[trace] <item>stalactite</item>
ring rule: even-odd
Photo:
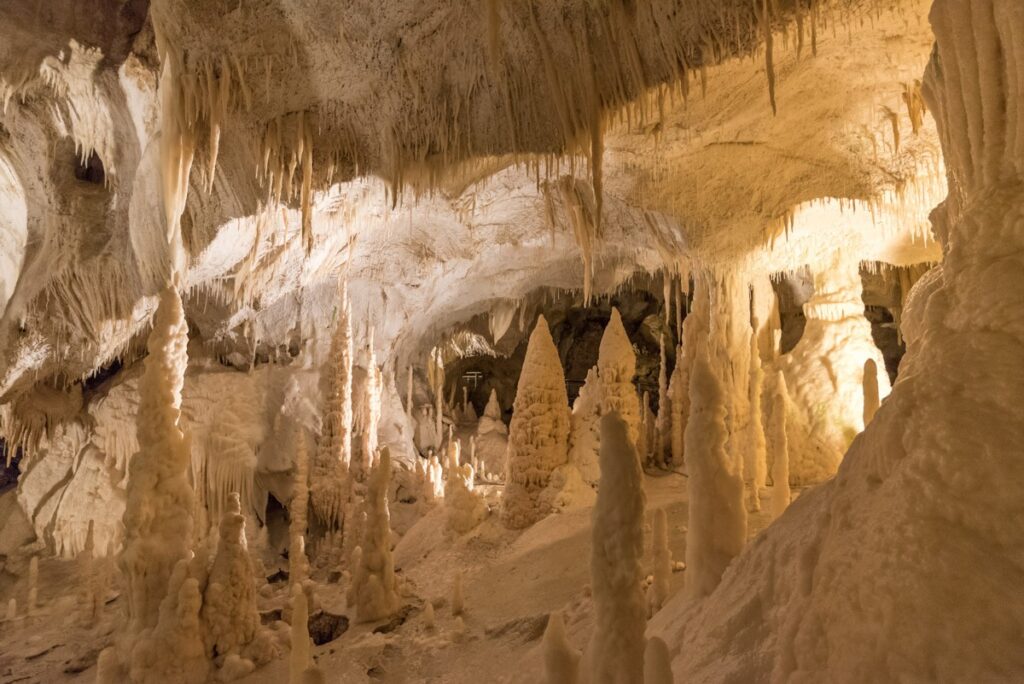
[[[776,95],[776,76],[774,67],[772,17],[770,0],[762,0],[761,13],[761,21],[763,26],[765,46],[765,65],[768,88],[769,100],[773,115],[777,114]]]

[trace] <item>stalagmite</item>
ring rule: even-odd
[[[325,370],[326,381],[323,416],[320,438],[312,465],[310,479],[310,498],[313,510],[320,523],[329,530],[341,529],[344,509],[349,497],[352,450],[351,443],[353,426],[352,401],[352,369],[353,357],[350,304],[347,293],[347,284],[343,282],[337,304],[337,319],[331,341],[330,358]]]
[[[290,521],[289,526],[289,580],[294,585],[300,585],[309,577],[309,563],[306,550],[307,516],[309,498],[308,481],[308,458],[304,428],[296,427],[295,458],[292,486],[292,496],[289,506]]]
[[[430,369],[433,370],[434,379],[432,386],[434,391],[435,399],[434,415],[435,421],[435,430],[437,442],[436,446],[440,446],[443,435],[444,387],[445,381],[444,364],[439,347],[432,352]]]
[[[501,520],[509,528],[522,528],[530,525],[548,513],[540,499],[541,492],[546,488],[552,472],[567,461],[570,416],[562,366],[544,316],[540,316],[530,337],[518,384],[512,422],[510,427],[505,474],[506,484],[501,503]]]
[[[405,409],[409,420],[412,422],[414,415],[414,406],[413,402],[414,392],[414,368],[410,365],[408,368],[407,378],[406,401]]]
[[[149,353],[144,363],[144,373],[140,383],[140,401],[137,419],[137,432],[140,451],[131,458],[124,516],[125,540],[119,564],[125,576],[129,622],[125,634],[132,635],[156,626],[161,602],[169,590],[168,582],[176,564],[189,556],[192,537],[193,491],[188,477],[190,461],[189,444],[179,425],[181,410],[181,394],[187,362],[188,331],[180,298],[176,289],[169,287],[162,292],[147,345]]]
[[[453,429],[450,428],[448,438],[446,442],[445,459],[443,465],[446,475],[460,467],[461,461],[461,441],[454,438]]]
[[[29,567],[27,597],[26,608],[27,614],[31,615],[35,613],[38,607],[38,578],[39,556],[33,555],[30,560]]]
[[[669,376],[667,367],[666,336],[664,331],[660,337],[659,357],[658,396],[658,410],[656,428],[657,441],[654,453],[655,464],[664,468],[671,455],[671,418],[672,412],[669,391]]]
[[[647,420],[649,413],[649,396],[647,392],[644,392],[640,405],[640,417],[638,435],[636,446],[637,453],[641,462],[645,467],[648,463],[650,454],[648,437],[649,435],[649,428]]]
[[[464,603],[462,581],[462,573],[459,569],[454,575],[452,583],[451,606],[451,615],[458,616],[462,614],[464,610]]]
[[[767,466],[767,458],[766,441],[761,408],[763,378],[764,374],[758,349],[758,340],[755,334],[751,339],[751,357],[749,387],[750,417],[748,424],[749,433],[747,448],[748,458],[744,466],[750,470],[745,475],[748,485],[749,510],[755,512],[761,510],[760,493],[766,486]]]
[[[668,525],[666,511],[662,508],[654,510],[653,523],[653,582],[651,586],[651,613],[655,612],[663,607],[669,596],[673,563],[668,540]]]
[[[769,430],[771,449],[773,457],[772,476],[773,487],[772,492],[772,517],[776,518],[783,513],[790,503],[791,496],[789,478],[789,452],[787,432],[787,417],[789,400],[785,377],[780,370],[776,377],[776,383]]]
[[[647,640],[644,655],[644,675],[643,684],[673,684],[674,679],[671,667],[671,660],[666,643],[659,637],[652,637]]]
[[[686,462],[688,475],[689,515],[689,530],[686,548],[686,595],[694,598],[708,595],[717,586],[726,567],[743,549],[746,533],[746,510],[743,499],[744,489],[741,465],[726,453],[726,407],[721,383],[711,370],[706,346],[702,343],[694,359],[690,383],[690,413],[686,435]]]
[[[1024,356],[1024,0],[581,0],[382,3],[12,0],[0,4],[0,581],[0,680],[45,682],[95,677],[102,684],[195,684],[342,680],[604,684],[688,682],[982,682],[1024,679],[1024,498]]]
[[[863,389],[864,398],[863,415],[863,419],[865,428],[869,424],[878,408],[880,403],[879,398],[878,373],[876,362],[870,358],[864,362]]]
[[[683,352],[682,345],[677,349],[676,364],[672,374],[669,386],[671,421],[671,454],[674,467],[678,468],[684,464],[684,452],[686,424],[689,416],[689,377],[687,361]]]
[[[788,430],[790,443],[790,473],[792,482],[799,484],[814,484],[834,475],[854,437],[863,429],[863,384],[865,359],[874,359],[878,367],[884,367],[882,355],[873,338],[871,325],[866,318],[859,262],[854,256],[838,249],[822,259],[814,269],[814,293],[803,305],[806,322],[803,334],[793,349],[773,365],[786,373],[791,401]],[[888,376],[884,372],[876,374],[881,398],[890,392]]]
[[[99,617],[103,607],[105,598],[105,584],[103,575],[95,560],[95,528],[94,521],[90,520],[88,526],[85,546],[78,557],[79,574],[81,585],[79,597],[80,623],[86,627],[91,627]]]
[[[367,374],[363,404],[363,414],[361,447],[362,445],[359,475],[362,479],[366,477],[375,464],[378,441],[378,427],[381,415],[381,394],[383,382],[381,369],[377,366],[374,345],[374,332],[371,328],[368,346],[368,358],[366,370]]]
[[[569,443],[569,461],[578,468],[584,481],[595,487],[600,479],[599,443],[599,426],[601,399],[601,386],[597,368],[593,367],[589,370],[585,381],[573,405],[571,417],[571,427]]]
[[[486,505],[483,499],[478,493],[473,491],[473,483],[474,471],[470,464],[465,464],[451,470],[446,481],[444,497],[446,512],[446,523],[448,528],[456,533],[463,534],[473,529],[486,517],[487,511]]]
[[[391,474],[391,460],[389,448],[385,447],[380,450],[379,462],[369,477],[365,505],[366,518],[361,539],[362,552],[359,565],[354,570],[353,582],[356,588],[356,617],[359,622],[375,621],[393,614],[398,610],[399,599],[396,589],[391,543],[390,517],[387,497]]]
[[[296,584],[292,586],[291,609],[291,650],[289,658],[289,684],[301,684],[305,670],[309,667],[311,660],[311,641],[308,626],[309,613],[307,597],[301,586]]]
[[[189,684],[206,680],[210,669],[210,664],[203,638],[203,627],[200,614],[202,600],[200,575],[205,568],[197,567],[192,557],[177,562],[169,580],[167,593],[160,604],[157,624],[154,628],[145,630],[139,634],[138,641],[131,654],[129,674],[132,682],[143,684]]]
[[[641,585],[643,578],[640,562],[643,555],[644,495],[640,463],[629,435],[629,425],[613,410],[601,417],[601,484],[593,512],[591,566],[591,578],[595,617],[594,633],[589,649],[591,659],[591,681],[595,684],[642,681],[643,673],[644,634],[646,621],[646,611]]]
[[[618,309],[613,307],[610,318],[601,340],[597,365],[602,387],[602,412],[617,411],[626,423],[629,431],[629,437],[639,458],[644,457],[637,448],[640,442],[641,409],[633,379],[636,374],[636,356],[621,319]]]
[[[441,435],[436,432],[436,423],[432,414],[432,407],[427,405],[421,407],[420,414],[416,421],[415,445],[423,455],[427,455],[429,451],[439,448],[441,441]]]
[[[264,661],[269,660],[272,653],[253,653],[247,648],[256,638],[261,626],[253,580],[253,571],[244,530],[245,518],[240,511],[239,496],[235,493],[229,497],[228,510],[224,513],[220,523],[218,545],[204,593],[201,616],[206,628],[207,650],[220,656],[235,655],[249,660],[257,657]]]
[[[561,611],[549,614],[542,644],[544,658],[545,684],[576,684],[579,680],[579,665],[581,657],[580,652],[572,647],[567,636]]]
[[[425,494],[428,501],[443,498],[445,489],[444,476],[444,468],[436,456],[431,453],[426,468]]]

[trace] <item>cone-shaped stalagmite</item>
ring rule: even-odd
[[[640,441],[641,408],[633,380],[636,373],[636,356],[621,319],[618,309],[613,307],[599,347],[598,368],[602,389],[602,412],[617,411],[626,423],[630,440],[635,449]],[[644,454],[638,454],[638,458],[642,458]]]
[[[548,513],[538,497],[546,486],[553,470],[567,462],[570,416],[563,372],[558,353],[550,334],[546,320],[540,315],[529,341],[517,389],[512,421],[510,425],[506,467],[506,485],[501,504],[501,519],[508,528],[520,528],[528,526]]]

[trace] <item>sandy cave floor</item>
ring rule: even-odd
[[[493,513],[472,532],[460,537],[445,531],[443,504],[434,505],[408,529],[395,548],[396,571],[402,583],[403,605],[409,606],[404,623],[388,633],[373,633],[382,623],[354,624],[336,640],[314,648],[314,658],[332,683],[479,682],[484,674],[489,681],[536,682],[541,675],[539,645],[549,611],[564,610],[570,640],[582,650],[592,629],[589,577],[591,508],[581,508],[555,514],[522,531],[506,531],[497,518],[498,488],[491,487],[487,497]],[[77,625],[76,566],[71,562],[46,558],[40,565],[40,607],[35,615],[0,623],[0,684],[94,681],[96,654],[111,638],[122,598],[111,590],[103,615],[93,629]],[[659,472],[646,475],[647,516],[645,568],[650,568],[650,511],[665,507],[670,521],[670,545],[675,561],[685,557],[687,513],[686,479],[682,474]],[[249,684],[270,684],[288,680],[287,653],[240,681]],[[450,610],[451,585],[455,569],[462,569],[465,595],[464,631],[460,634]],[[342,584],[320,583],[317,596],[323,610],[347,615]],[[271,594],[260,598],[261,612],[284,606],[286,582],[271,584]],[[749,516],[749,533],[752,538],[767,525],[770,490],[764,491],[762,512]],[[417,516],[416,504],[392,503],[396,526]],[[425,598],[434,601],[436,628],[427,629],[422,614]],[[673,592],[682,589],[685,571],[673,573]]]

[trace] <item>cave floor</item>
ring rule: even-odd
[[[539,648],[548,612],[562,609],[571,643],[582,650],[593,626],[589,595],[590,507],[567,510],[548,517],[523,531],[508,531],[500,524],[496,512],[500,488],[483,486],[493,513],[479,526],[464,536],[446,531],[444,505],[391,504],[396,530],[408,525],[393,554],[403,596],[404,621],[353,624],[341,637],[313,649],[313,657],[331,682],[444,683],[491,681],[540,682],[542,657]],[[96,655],[112,638],[123,598],[111,591],[101,617],[92,628],[79,625],[75,563],[47,558],[40,563],[40,607],[31,615],[0,623],[0,684],[94,681]],[[651,510],[666,508],[673,561],[685,557],[687,514],[686,477],[676,472],[650,471],[644,479],[648,507],[644,567],[650,572]],[[288,681],[287,653],[239,681],[248,684],[268,684]],[[316,592],[321,609],[347,615],[343,585],[321,582]],[[465,603],[461,630],[450,609],[451,586],[456,568],[462,571]],[[261,612],[285,606],[286,583],[281,581],[260,597]],[[756,536],[767,524],[770,489],[762,493],[762,512],[749,515],[749,535]],[[435,603],[436,625],[427,629],[422,613],[425,598]],[[672,592],[682,589],[685,573],[680,566],[673,574]]]

